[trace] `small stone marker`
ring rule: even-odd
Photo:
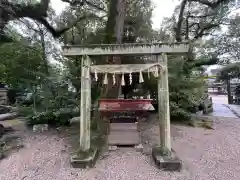
[[[70,120],[70,124],[79,123],[80,123],[80,117],[75,117],[71,119]]]
[[[108,150],[111,151],[115,151],[119,148],[116,146],[108,146]]]
[[[137,152],[142,152],[143,148],[143,145],[141,144],[138,145],[133,148],[135,148]]]
[[[33,128],[33,132],[41,132],[48,131],[48,124],[37,124],[39,125],[34,125]]]

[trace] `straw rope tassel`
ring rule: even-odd
[[[107,73],[105,73],[104,80],[103,84],[108,84],[108,80]]]
[[[117,84],[116,83],[116,80],[115,73],[113,75],[113,85]]]
[[[140,71],[139,74],[139,83],[143,83],[144,81],[142,73],[142,71]]]
[[[124,86],[125,86],[125,83],[124,74],[122,74],[121,85]]]
[[[157,67],[154,73],[155,78],[156,77],[159,77],[159,70],[158,72],[159,68],[160,67]]]
[[[98,81],[98,75],[96,69],[95,71],[95,75],[94,73],[95,77],[95,81]]]
[[[132,83],[132,73],[129,73],[129,82],[131,86]]]
[[[150,70],[148,68],[148,77],[150,80]]]

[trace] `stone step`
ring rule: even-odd
[[[108,136],[108,145],[113,146],[134,146],[140,144],[140,140],[139,133],[136,131],[127,131],[123,132],[117,131],[118,132],[114,131],[111,131],[109,135]]]
[[[124,132],[129,131],[137,131],[138,129],[138,124],[136,123],[110,123],[110,132],[115,131],[120,131]]]
[[[111,118],[110,121],[112,123],[133,123],[137,122],[137,118],[135,117],[113,117],[115,118]]]

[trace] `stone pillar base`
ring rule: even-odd
[[[75,155],[71,157],[70,161],[72,165],[72,167],[77,168],[85,169],[86,168],[92,168],[95,164],[98,157],[99,152],[100,151],[96,148],[92,150],[87,153],[85,154],[87,155]]]
[[[177,157],[175,152],[172,149],[170,153],[164,154],[162,153],[159,147],[156,147],[152,149],[152,156],[154,161],[156,165],[159,169],[162,169],[166,171],[180,171],[182,167],[182,161]]]

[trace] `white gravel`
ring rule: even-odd
[[[131,149],[122,149],[107,153],[107,156],[98,161],[95,168],[87,170],[83,170],[71,168],[69,161],[69,154],[67,150],[67,145],[63,138],[58,137],[57,134],[28,136],[25,140],[25,148],[20,150],[7,158],[0,161],[0,180],[240,180],[240,119],[233,120],[219,120],[215,125],[215,130],[206,130],[198,128],[194,128],[174,125],[172,126],[173,142],[173,148],[184,162],[184,169],[179,173],[162,172],[155,167],[150,156],[145,156]],[[158,133],[158,127],[153,127],[147,131],[153,144],[157,137],[153,135]]]

